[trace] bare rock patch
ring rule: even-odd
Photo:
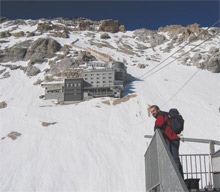
[[[132,98],[136,97],[138,95],[134,94],[130,94],[132,95],[128,95],[122,98],[114,100],[112,104],[113,105],[117,105],[127,101]],[[110,101],[108,100],[101,102],[108,105],[111,105]]]
[[[101,102],[108,105],[110,105],[110,101],[108,100]]]
[[[7,78],[10,77],[10,73],[9,72],[5,72],[3,75],[3,78]]]
[[[12,140],[16,140],[18,136],[19,138],[21,135],[21,133],[15,132],[13,131],[6,136],[12,139]]]
[[[7,103],[4,101],[2,102],[0,102],[0,109],[5,108],[7,107]]]
[[[47,127],[50,125],[53,125],[57,123],[58,122],[42,122],[42,126]]]
[[[113,103],[113,105],[117,105],[127,101],[132,98],[133,98],[137,96],[136,94],[131,94],[133,95],[127,95],[126,97],[114,100]]]

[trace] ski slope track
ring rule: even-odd
[[[137,48],[137,41],[133,36],[133,31],[113,33],[107,33],[112,38],[104,40],[99,38],[99,32],[91,32],[98,37],[92,40],[97,43],[105,41],[115,48],[99,47],[94,44],[90,45],[90,38],[85,31],[75,33],[70,31],[70,38],[52,37],[62,45],[69,45],[77,39],[76,46],[87,47],[108,54],[115,59],[122,62],[126,60],[127,72],[133,76],[133,80],[125,86],[124,96],[131,94],[138,95],[117,105],[112,105],[114,98],[96,98],[75,104],[61,105],[54,100],[45,100],[38,97],[44,94],[44,89],[39,85],[32,85],[39,79],[43,79],[45,74],[42,72],[35,76],[28,77],[22,70],[11,70],[7,67],[6,72],[10,72],[10,77],[4,78],[0,74],[0,102],[5,101],[8,107],[0,109],[0,192],[30,192],[34,191],[47,192],[138,192],[145,191],[145,178],[144,155],[150,142],[144,135],[153,135],[154,118],[148,116],[148,106],[154,104],[163,106],[162,110],[167,111],[171,108],[178,108],[185,120],[185,128],[183,132],[184,137],[220,140],[220,74],[200,69],[194,77],[177,95],[164,105],[199,68],[182,65],[178,60],[148,78],[138,78],[155,66],[159,62],[146,60],[147,55],[160,54],[159,60],[162,61],[180,47],[175,47],[171,53],[163,53],[160,49],[165,48],[166,42],[154,49],[146,49],[141,54]],[[199,153],[209,153],[209,145],[181,142],[180,154]],[[130,55],[117,51],[118,39],[134,48],[135,55]],[[7,39],[8,43],[1,44],[1,48],[26,40],[26,37],[15,38],[11,36]],[[203,44],[201,51],[207,50],[214,45],[219,45],[219,36]],[[4,69],[4,64],[27,66],[28,60],[15,62],[1,63],[0,70]],[[7,136],[10,132],[16,132],[22,134],[14,140]],[[143,69],[138,68],[134,63],[137,62],[149,65]],[[27,26],[22,30],[29,31],[36,30],[36,26]],[[42,71],[49,66],[46,62],[38,66]],[[48,126],[43,126],[42,122],[55,123]],[[103,104],[104,100],[109,100],[111,105]],[[42,36],[30,37],[36,39],[47,35],[45,32]],[[161,65],[165,65],[174,59],[173,57]],[[184,50],[189,50],[193,45],[188,45]],[[4,26],[0,31],[5,31]],[[15,32],[20,32],[18,27]],[[181,54],[177,52],[176,57]]]

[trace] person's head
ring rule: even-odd
[[[152,115],[156,118],[157,118],[158,114],[160,111],[159,107],[157,105],[153,105],[150,107],[150,111]]]

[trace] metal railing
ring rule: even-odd
[[[160,130],[156,130],[155,133],[154,137],[153,137],[149,146],[145,154],[145,171],[146,187],[146,191],[150,192],[151,191],[176,191],[181,192],[188,191],[188,190],[179,171],[169,150],[167,146]]]
[[[181,153],[180,158],[183,168],[184,179],[199,179],[199,188],[202,189],[211,189],[213,186],[213,179],[212,162],[211,155],[215,153],[215,145],[220,145],[220,141],[204,139],[188,138],[180,137],[181,141],[186,142],[206,143],[210,145],[210,149],[208,154],[182,154]],[[143,137],[148,138],[153,138],[153,136],[151,135],[146,135]]]
[[[199,187],[200,189],[209,188],[212,186],[212,182],[213,180],[211,167],[210,162],[210,155],[208,154],[181,154],[180,157],[181,163],[183,167],[184,180],[185,179],[199,179]]]

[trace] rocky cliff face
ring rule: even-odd
[[[99,30],[97,31],[102,31],[107,32],[116,33],[120,31],[125,31],[125,29],[124,25],[120,25],[118,21],[119,20],[106,19],[108,20],[102,20],[97,22],[97,21],[86,20],[79,22],[78,28],[77,29],[81,31],[88,30],[93,31],[97,29]]]
[[[185,27],[184,27],[180,25],[172,25],[164,27],[160,27],[158,30],[158,32],[167,32],[170,37],[170,38],[174,39],[175,42],[181,43],[184,41],[188,40],[192,40],[194,39],[194,41],[199,40],[203,40],[211,36],[211,34],[207,32],[205,32],[205,29],[202,29],[199,24],[196,23]],[[199,38],[194,38],[201,33],[203,34],[198,37]]]
[[[107,20],[103,20],[99,22],[100,26],[99,24],[99,31],[102,31],[114,33],[121,31],[125,31],[125,29],[124,25],[120,25],[118,21],[119,20],[114,20],[111,19]]]
[[[39,39],[33,42],[31,40],[18,43],[9,48],[7,48],[0,52],[0,62],[6,62],[10,61],[14,62],[23,60],[26,61],[31,60],[29,61],[33,64],[37,62],[37,63],[41,63],[45,61],[45,58],[49,58],[53,57],[55,53],[61,49],[61,45],[54,40],[50,38],[39,38]]]
[[[202,41],[208,39],[214,34],[220,33],[220,28],[212,28],[207,31],[198,24],[194,24],[184,27],[180,25],[173,25],[161,27],[157,30],[140,29],[127,33],[124,26],[119,24],[119,21],[110,19],[98,21],[93,21],[83,18],[56,18],[49,20],[45,19],[33,20],[10,20],[2,17],[0,20],[2,27],[0,30],[0,66],[6,67],[0,69],[1,71],[5,72],[4,77],[10,76],[9,72],[4,70],[9,67],[10,70],[21,69],[29,76],[37,75],[39,73],[43,72],[47,75],[65,76],[65,74],[75,74],[77,70],[82,69],[90,62],[94,62],[100,60],[91,55],[91,50],[99,52],[114,60],[120,60],[126,64],[144,68],[155,62],[160,62],[164,59],[163,54],[170,54],[190,41],[189,48],[191,48]],[[187,50],[184,49],[179,53],[184,55],[177,61],[182,64],[189,66],[195,66],[216,73],[220,73],[220,58],[219,39],[210,39],[207,43],[190,52],[185,54]],[[4,63],[20,61],[26,62],[26,66],[13,65]],[[49,68],[41,71],[39,67],[43,63],[48,64]],[[105,51],[101,50],[105,47]]]

